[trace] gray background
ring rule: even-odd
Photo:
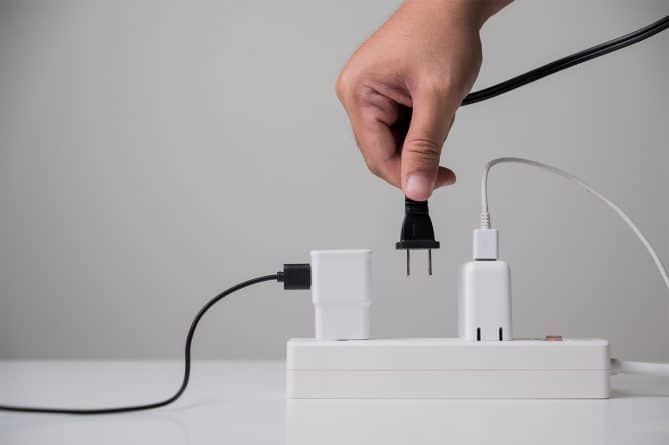
[[[582,176],[628,210],[665,260],[669,261],[668,139],[669,33],[487,102],[460,109],[442,160],[458,173],[458,184],[436,193],[430,205],[442,249],[434,254],[435,276],[428,278],[425,257],[414,255],[414,276],[404,277],[404,256],[394,250],[403,211],[401,193],[367,173],[333,89],[338,72],[357,45],[391,14],[398,1],[109,2],[69,0],[4,2],[0,6],[0,210],[1,358],[176,358],[182,355],[184,334],[195,312],[210,295],[240,280],[276,271],[282,263],[306,261],[310,248],[373,248],[375,297],[372,332],[377,336],[455,336],[457,266],[470,258],[471,229],[478,223],[478,178],[484,161],[500,155],[522,155],[558,165]],[[557,335],[608,337],[614,353],[631,359],[669,360],[668,295],[649,257],[631,233],[608,209],[569,183],[527,168],[503,166],[491,176],[493,221],[501,230],[502,255],[512,266],[515,336]],[[643,26],[669,12],[667,1],[534,1],[518,1],[492,19],[483,29],[484,62],[477,89],[553,59]],[[288,337],[312,335],[312,310],[309,292],[284,293],[277,284],[266,284],[235,295],[207,316],[196,338],[197,357],[279,358]]]

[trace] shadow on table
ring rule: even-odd
[[[167,415],[160,415],[152,414],[148,415],[126,414],[107,416],[34,415],[16,414],[16,416],[23,416],[21,421],[12,421],[12,426],[6,427],[0,423],[0,442],[11,444],[37,444],[60,443],[76,444],[143,443],[166,445],[180,445],[189,443],[189,433],[180,421]]]
[[[625,389],[623,390],[612,390],[610,394],[610,399],[629,398],[636,398],[640,397],[647,398],[669,398],[669,389],[660,393],[648,390],[640,389]]]
[[[608,400],[288,400],[287,405],[287,443],[291,445],[364,444],[402,445],[483,443],[488,444],[544,444],[548,443],[573,444],[599,444],[609,443],[610,405]]]

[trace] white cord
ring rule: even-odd
[[[556,167],[536,161],[524,158],[512,157],[504,157],[490,160],[484,167],[481,182],[481,228],[490,229],[490,218],[488,205],[487,186],[489,171],[493,166],[503,163],[513,163],[527,165],[550,172],[575,183],[606,204],[624,221],[642,243],[653,260],[665,284],[669,289],[669,275],[666,268],[650,243],[633,221],[621,208],[589,185],[574,175]],[[669,364],[627,361],[616,359],[611,359],[612,373],[632,373],[662,376],[669,376]]]
[[[624,373],[631,374],[636,374],[669,377],[669,364],[663,363],[642,362],[622,360],[611,358],[611,370],[612,374]]]
[[[503,163],[515,163],[527,165],[539,168],[550,172],[574,182],[609,206],[628,226],[635,234],[647,250],[654,262],[668,289],[669,287],[669,276],[664,265],[652,246],[641,231],[626,213],[618,206],[596,190],[574,175],[558,168],[550,165],[524,158],[510,157],[502,157],[490,161],[486,164],[482,175],[481,188],[481,201],[482,205],[481,228],[490,228],[490,219],[488,211],[487,184],[489,170],[494,166]]]

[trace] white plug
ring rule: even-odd
[[[458,334],[460,338],[470,341],[494,341],[511,340],[512,336],[511,325],[511,299],[510,268],[506,262],[498,260],[498,230],[482,228],[474,230],[473,243],[473,252],[474,260],[463,265],[460,276],[458,306]]]

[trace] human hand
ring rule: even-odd
[[[442,147],[453,122],[455,113],[465,95],[469,92],[478,74],[482,58],[479,30],[485,20],[511,1],[509,0],[407,0],[386,23],[379,28],[354,54],[342,71],[337,81],[337,94],[349,116],[356,141],[370,170],[376,175],[402,189],[409,198],[419,201],[428,199],[434,189],[455,182],[455,173],[439,164]]]

